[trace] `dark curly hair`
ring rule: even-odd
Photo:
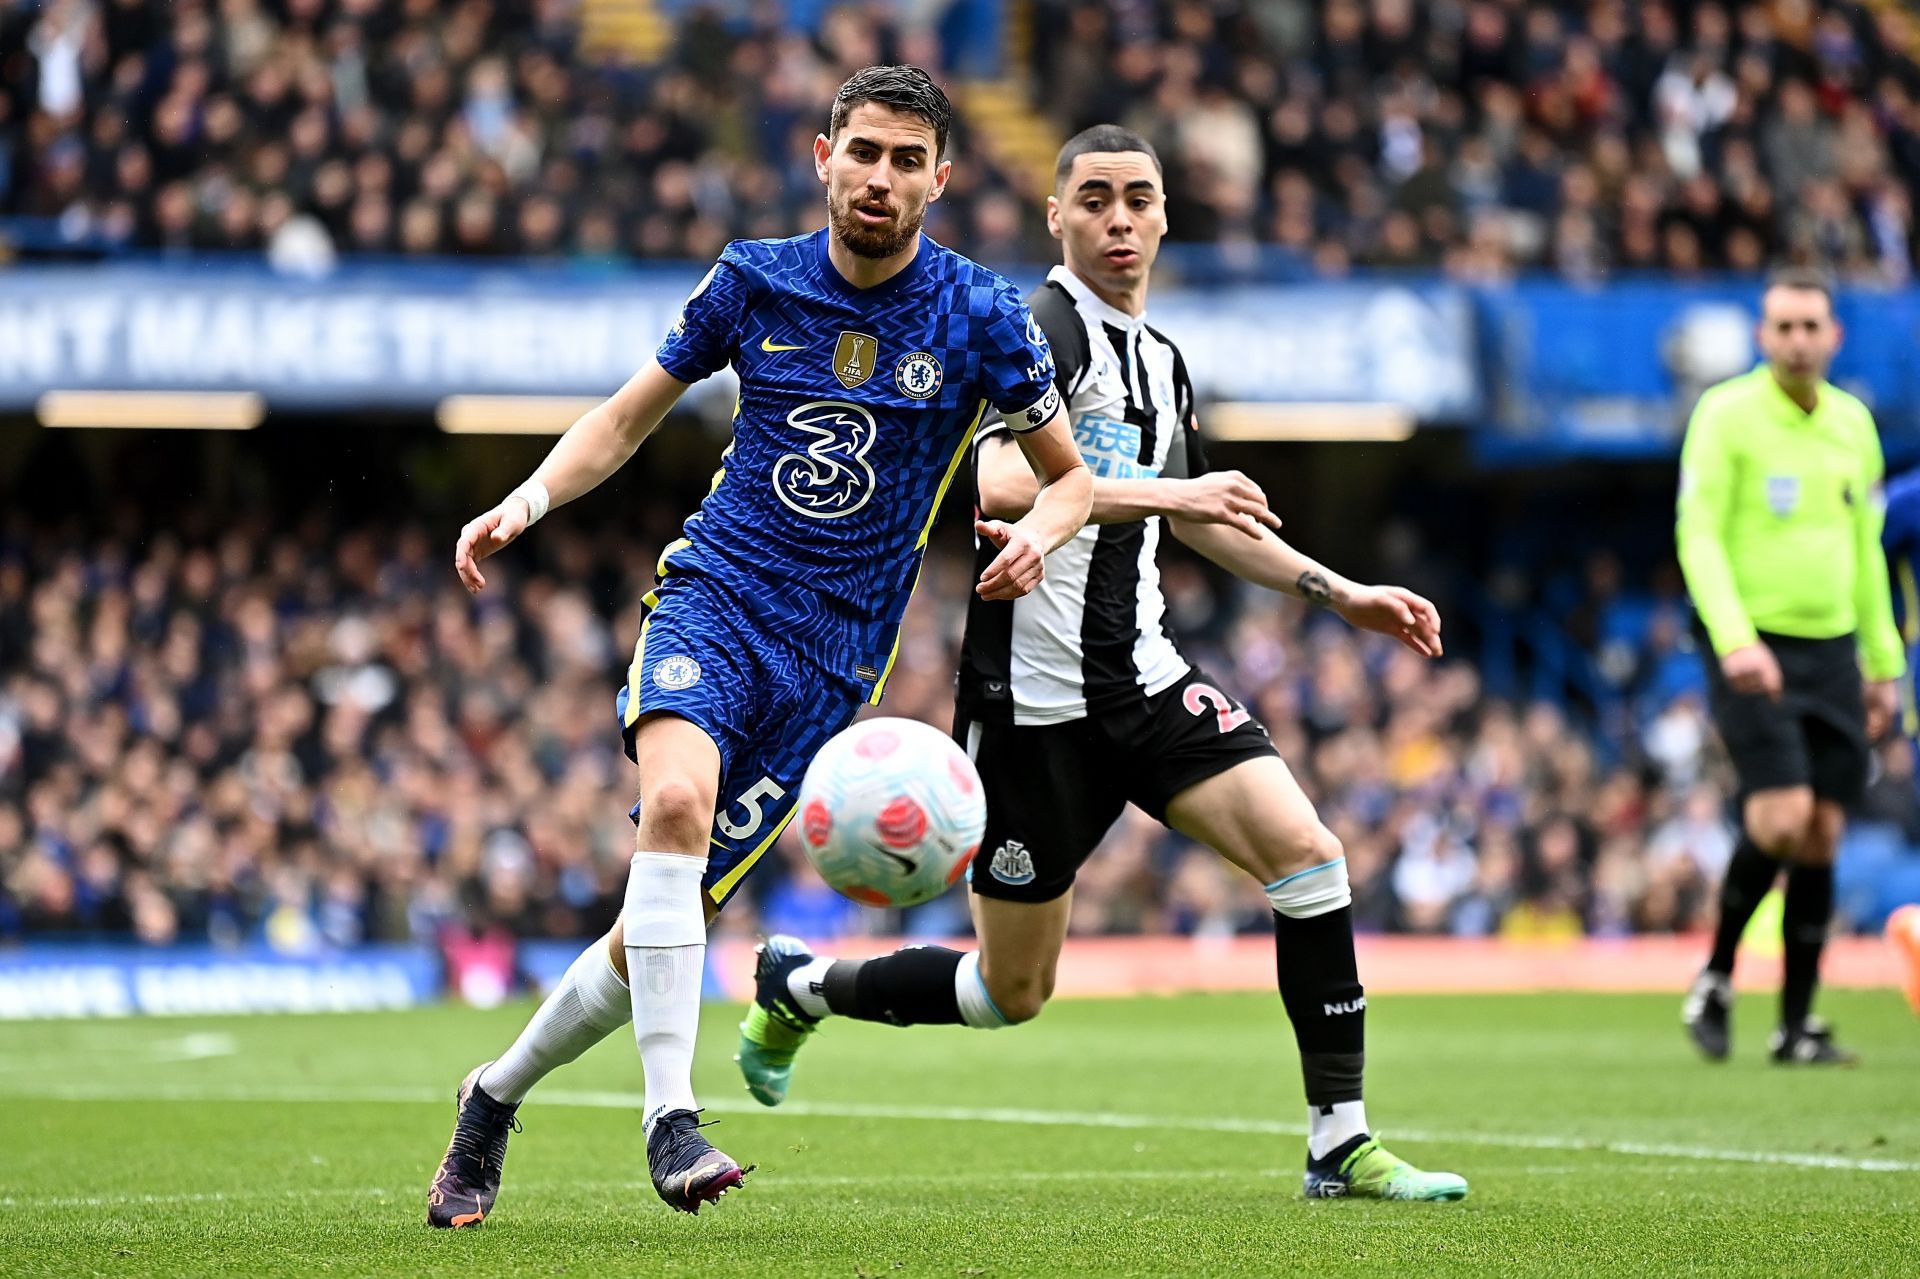
[[[875,103],[901,113],[917,116],[933,128],[936,141],[936,161],[944,157],[951,128],[953,112],[950,100],[925,70],[912,65],[877,65],[860,69],[841,86],[832,104],[828,134],[829,142],[834,141],[854,108],[864,103]]]

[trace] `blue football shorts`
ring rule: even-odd
[[[706,574],[673,572],[649,598],[627,683],[618,696],[617,707],[629,757],[634,757],[634,727],[643,716],[670,712],[702,728],[718,746],[721,758],[721,783],[704,887],[715,907],[724,904],[792,819],[805,769],[828,740],[851,724],[859,707],[873,697],[876,681],[863,679],[773,633],[729,586]],[[630,815],[638,822],[639,804]]]

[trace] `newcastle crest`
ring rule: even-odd
[[[995,850],[990,865],[990,873],[997,879],[1010,885],[1021,885],[1033,881],[1036,875],[1030,854],[1019,841],[1008,840]]]

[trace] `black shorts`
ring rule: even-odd
[[[1276,754],[1264,727],[1197,667],[1167,689],[1139,703],[1057,724],[1021,725],[976,722],[961,711],[954,736],[971,751],[983,782],[988,813],[985,835],[969,876],[972,891],[986,897],[1029,902],[1053,901],[1070,889],[1079,870],[1130,801],[1164,823],[1168,804],[1177,794],[1246,760]]]
[[[1862,799],[1869,773],[1870,752],[1866,735],[1863,686],[1855,639],[1849,635],[1824,640],[1761,634],[1782,669],[1783,693],[1778,702],[1762,694],[1742,694],[1731,689],[1709,644],[1704,650],[1712,715],[1736,770],[1741,796],[1768,789],[1810,786],[1817,797],[1852,807]]]

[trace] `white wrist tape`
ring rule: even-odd
[[[545,485],[535,479],[529,478],[507,496],[520,498],[527,503],[529,510],[528,526],[537,523],[549,509],[550,495]]]

